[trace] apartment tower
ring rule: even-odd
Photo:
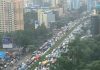
[[[0,0],[0,32],[9,32],[19,30],[24,30],[24,25],[23,12],[23,2],[24,4],[23,0]]]

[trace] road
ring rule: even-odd
[[[69,40],[71,38],[70,35],[77,27],[81,27],[82,25],[80,24],[84,24],[84,22],[88,20],[89,17],[90,19],[90,16],[85,17],[81,18],[79,21],[71,22],[73,23],[69,24],[70,28],[69,26],[70,29],[68,30],[72,32],[68,32],[66,36],[67,37],[69,37]],[[51,52],[55,50],[54,49],[57,47],[60,47],[64,41],[64,40],[60,43],[59,44],[59,45],[54,48],[53,48]],[[49,53],[45,55],[51,54]],[[66,33],[65,32],[65,34],[66,34]]]
[[[22,56],[20,60],[17,60],[19,61],[13,64],[15,65],[11,66],[6,67],[8,68],[2,69],[5,70],[16,70],[16,67],[22,63],[27,61],[26,60],[31,58],[32,55],[31,54],[27,54],[24,56]]]
[[[74,30],[72,30],[72,32],[69,35],[67,35],[67,37],[65,38],[65,40],[62,41],[59,45],[59,46],[52,50],[52,52],[47,55],[46,54],[45,61],[42,62],[45,62],[45,61],[52,63],[52,60],[53,62],[58,59],[57,58],[59,58],[62,52],[67,52],[68,50],[67,48],[68,47],[68,42],[71,42],[72,40],[75,39],[75,35],[74,35],[76,33],[76,34],[80,34],[82,30],[81,28],[84,26],[86,26],[87,24],[89,24],[89,20],[87,19],[85,21],[83,20],[83,22],[79,25]],[[49,70],[49,68],[48,65],[50,65],[50,64],[46,64],[47,65],[47,67],[46,66],[43,66],[44,64],[41,64],[39,66],[35,68],[35,70]],[[67,44],[67,47],[65,46]],[[74,34],[73,34],[74,33]]]
[[[62,27],[62,31],[59,31],[58,33],[57,36],[53,37],[52,39],[48,40],[49,41],[39,48],[42,51],[37,50],[35,51],[36,53],[35,54],[41,55],[41,57],[44,55],[45,55],[45,54],[48,55],[48,54],[45,53],[48,53],[48,51],[50,51],[51,50],[51,52],[49,52],[50,53],[53,51],[53,49],[55,49],[57,47],[61,46],[62,43],[63,43],[64,39],[62,40],[62,42],[59,43],[59,46],[56,46],[56,47],[48,47],[48,43],[50,43],[51,44],[51,46],[54,46],[56,44],[56,42],[58,42],[59,40],[62,39],[62,36],[63,38],[66,38],[66,31],[68,31],[69,28],[69,32],[67,33],[68,35],[67,36],[76,28],[78,27],[78,25],[80,25],[83,22],[86,21],[89,16],[85,18],[85,17],[79,19],[79,20],[76,20],[74,22],[71,22],[68,24],[68,26]],[[9,67],[6,70],[14,70],[14,68],[18,67],[19,64],[23,63],[23,62],[26,63],[26,61],[27,59],[31,59],[31,56],[33,56],[30,54],[30,55],[27,55],[21,59],[20,61],[18,61],[18,63],[15,63],[13,67]],[[72,31],[70,32],[70,31]],[[44,49],[44,48],[46,48]],[[69,33],[69,34],[68,34]],[[65,37],[64,36],[65,36]],[[26,57],[27,56],[27,57]],[[34,57],[35,57],[35,56]]]

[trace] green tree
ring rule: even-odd
[[[52,33],[48,28],[47,30],[44,24],[42,24],[42,25],[38,27],[35,31],[34,35],[34,39],[35,39],[37,40],[34,40],[34,42],[36,45],[37,46],[43,45],[41,44],[45,42],[46,41],[48,41],[46,40],[52,37]]]
[[[21,31],[17,31],[7,34],[11,37],[12,37],[14,43],[18,46],[24,47],[28,47],[30,44],[32,49],[32,44],[34,49],[34,47],[38,47],[41,46],[46,40],[47,42],[47,38],[48,40],[52,35],[52,33],[47,29],[46,28],[44,25],[41,25],[40,27],[35,30],[29,29]]]
[[[24,21],[25,25],[23,26],[25,26],[25,30],[28,29],[34,29],[35,27],[35,21],[37,21],[37,12],[33,11],[29,12],[28,12],[24,14]]]
[[[18,45],[19,46],[26,47],[27,45],[31,45],[32,44],[32,40],[31,36],[32,38],[32,33],[27,31],[17,31],[13,33],[13,37],[14,43]]]
[[[87,69],[92,70],[100,70],[100,60],[96,60],[98,61],[93,61],[92,63],[88,64],[87,65]]]
[[[57,59],[57,62],[53,65],[51,65],[50,70],[74,70],[74,66],[75,67],[73,63],[68,59],[66,58],[68,57],[63,56],[62,57]]]
[[[33,11],[29,12],[28,12],[24,14],[24,18],[25,24],[29,24],[34,22],[31,22],[37,20],[37,12]]]
[[[69,42],[68,52],[65,54],[68,54],[63,56],[63,55],[56,61],[58,62],[54,64],[54,67],[52,64],[51,70],[58,70],[62,69],[63,70],[68,70],[66,69],[71,70],[100,70],[100,36],[96,36],[98,37],[92,38],[83,39],[83,40],[79,38],[77,38],[70,43]]]

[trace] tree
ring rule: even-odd
[[[51,38],[52,34],[52,33],[48,28],[47,30],[44,24],[42,24],[42,25],[38,27],[35,31],[34,35],[34,39],[35,39],[37,40],[34,40],[34,42],[36,45],[37,46],[43,45],[41,44],[44,43],[46,40],[47,42],[47,39]],[[37,43],[38,43],[38,44],[37,45]]]
[[[13,43],[20,47],[24,47],[25,48],[31,45],[31,49],[33,44],[33,48],[37,47],[38,48],[40,46],[52,36],[52,33],[47,29],[46,28],[44,25],[41,25],[40,27],[35,30],[29,29],[28,29],[22,31],[18,31],[12,32],[8,34],[13,40]]]
[[[51,65],[50,70],[74,70],[74,66],[75,67],[73,63],[68,59],[66,58],[68,57],[63,56],[62,57],[57,59],[57,62],[53,65]]]
[[[27,45],[31,45],[32,43],[32,37],[31,39],[32,35],[32,32],[24,31],[17,31],[13,33],[13,37],[14,43],[18,46],[26,47]]]
[[[68,52],[65,54],[68,54],[63,56],[63,55],[56,61],[58,62],[53,65],[55,66],[51,66],[52,69],[50,70],[62,70],[60,69],[64,70],[68,70],[66,69],[71,70],[100,70],[100,36],[98,36],[94,38],[88,38],[84,40],[85,39],[81,40],[80,38],[77,38],[70,43],[69,42]]]
[[[29,12],[28,12],[24,14],[24,20],[25,24],[24,27],[25,25],[25,30],[28,29],[34,29],[35,27],[35,21],[37,21],[37,12],[33,11]]]
[[[24,18],[25,24],[29,24],[34,22],[31,22],[37,20],[37,12],[33,11],[29,12],[28,12],[24,14]]]
[[[96,60],[98,61],[93,61],[92,63],[88,64],[87,65],[87,69],[92,70],[100,70],[100,60]]]

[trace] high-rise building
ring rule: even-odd
[[[42,2],[44,7],[50,7],[51,3],[50,4],[51,0],[43,0]]]
[[[64,9],[62,8],[57,8],[52,10],[55,12],[57,18],[60,17],[64,17],[65,13],[64,14]]]
[[[67,8],[70,10],[74,9],[75,10],[79,9],[80,7],[80,5],[81,1],[79,0],[67,0]]]
[[[0,0],[0,32],[9,32],[19,30],[23,30],[24,28],[23,14],[23,0]]]
[[[47,27],[45,28],[50,28],[50,24],[54,22],[55,22],[55,14],[52,14],[54,13],[50,10],[39,9],[38,12],[38,21],[41,26],[43,24]]]
[[[67,12],[68,8],[68,4],[67,1],[69,0],[63,0],[62,3],[64,11],[65,12]]]
[[[93,9],[94,7],[95,9],[95,0],[87,0],[87,11],[91,12]]]
[[[67,4],[66,8],[69,10],[71,10],[71,0],[67,0]]]
[[[51,0],[51,7],[55,8],[59,6],[57,5],[59,5],[61,0]]]
[[[51,1],[49,0],[43,0],[43,2],[48,3]]]
[[[33,0],[24,0],[24,8],[27,7],[32,7],[34,3],[33,4]]]
[[[84,3],[86,6],[87,0],[81,0],[83,4]]]
[[[43,0],[32,0],[34,5],[38,5],[42,6],[43,4]]]
[[[72,9],[76,9],[76,10],[80,8],[80,0],[71,0],[71,3]]]
[[[15,21],[16,27],[15,29],[18,30],[24,30],[24,14],[22,13],[24,13],[23,9],[24,1],[22,0],[13,0],[14,8]]]

